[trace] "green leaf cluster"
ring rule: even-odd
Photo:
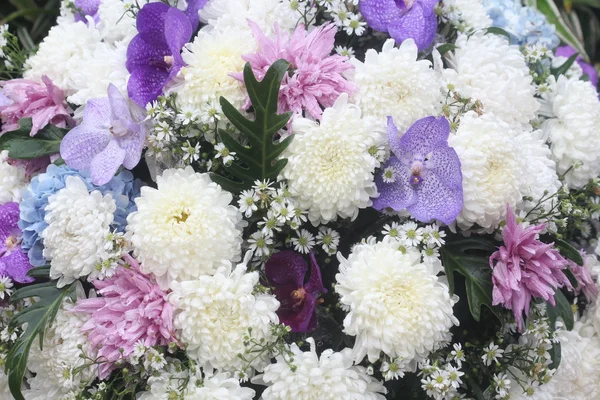
[[[0,151],[7,150],[9,157],[16,159],[32,159],[59,153],[61,141],[69,130],[60,128],[53,125],[49,124],[41,130],[33,137],[29,136],[32,126],[32,122],[31,118],[26,118],[19,121],[19,127],[17,130],[8,132],[0,136]]]
[[[76,289],[74,284],[58,289],[55,282],[46,282],[23,287],[15,292],[11,298],[11,303],[34,297],[39,300],[12,317],[10,327],[14,329],[26,325],[25,330],[10,349],[6,359],[6,371],[11,392],[16,400],[24,400],[21,390],[24,375],[27,369],[27,362],[30,350],[34,341],[38,336],[40,349],[42,347],[44,334],[47,327],[51,325],[65,297],[73,297]]]
[[[278,114],[278,99],[281,82],[288,70],[290,64],[284,60],[279,59],[269,69],[260,83],[256,78],[249,63],[245,65],[243,74],[245,83],[256,119],[250,120],[241,113],[226,98],[220,97],[220,103],[224,114],[234,127],[239,130],[248,143],[248,146],[244,145],[230,133],[219,129],[219,137],[228,150],[235,153],[236,161],[225,167],[225,171],[235,179],[211,173],[211,179],[233,194],[252,187],[254,181],[268,179],[275,180],[287,163],[286,159],[278,158],[291,142],[292,136],[280,141],[275,141],[275,136],[289,121],[291,113]]]

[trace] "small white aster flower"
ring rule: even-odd
[[[499,348],[500,347],[493,343],[490,343],[488,346],[483,349],[484,354],[482,355],[482,359],[484,362],[486,366],[490,366],[492,363],[497,362],[499,357],[501,357],[504,352],[504,350]]]
[[[453,349],[450,354],[452,358],[457,364],[460,368],[462,366],[462,362],[465,361],[465,354],[461,344],[460,343],[456,343],[454,344],[453,345]]]
[[[355,52],[353,48],[351,47],[347,47],[339,45],[335,47],[335,49],[336,53],[342,56],[344,56],[350,58],[354,57]]]
[[[500,373],[498,374],[494,374],[493,379],[493,383],[495,390],[497,394],[495,399],[502,399],[506,398],[509,392],[511,385],[511,381],[505,373]]]
[[[13,290],[12,291],[13,283],[9,276],[0,276],[0,299],[4,299],[6,295],[7,297],[11,295]]]
[[[419,227],[415,222],[408,222],[402,225],[401,229],[399,233],[399,239],[408,246],[413,247],[418,246],[421,242],[423,238],[423,228]]]
[[[271,205],[271,209],[278,220],[283,224],[290,220],[294,217],[295,213],[295,208],[293,204],[287,203],[289,204],[284,204],[273,202]]]
[[[291,239],[292,244],[294,245],[294,249],[300,253],[307,254],[311,251],[315,244],[315,240],[314,235],[305,229],[301,229],[298,233],[298,236]]]
[[[258,208],[257,203],[260,199],[260,196],[253,190],[245,190],[240,193],[238,203],[240,212],[244,213],[245,217],[250,217]]]
[[[461,377],[465,374],[457,368],[449,364],[445,367],[445,372],[450,382],[451,386],[457,389],[459,388],[462,382]]]
[[[431,264],[436,262],[439,261],[439,252],[437,248],[428,246],[421,251],[423,260],[424,263]]]
[[[382,177],[384,183],[394,183],[396,180],[396,174],[395,170],[392,167],[388,167],[383,170]]]
[[[270,246],[274,245],[273,244],[273,240],[271,236],[266,236],[261,230],[252,234],[248,240],[250,250],[254,251],[255,255],[259,257],[264,256],[268,256],[271,251]]]
[[[362,20],[360,14],[354,14],[345,19],[343,22],[345,32],[349,35],[356,34],[354,35],[361,36],[365,32],[366,28],[366,22]]]
[[[330,254],[335,252],[337,249],[338,244],[339,246],[340,235],[338,232],[328,227],[320,227],[318,233],[316,237],[318,243],[322,245],[323,250]]]
[[[223,143],[218,143],[214,148],[217,152],[217,153],[214,158],[222,158],[225,165],[229,165],[235,158],[236,153],[235,152],[231,152],[227,149]]]
[[[396,361],[383,361],[380,370],[383,374],[384,380],[388,381],[391,380],[395,380],[404,377],[405,374],[400,362]]]
[[[273,237],[276,232],[280,231],[283,224],[280,220],[275,214],[272,210],[269,210],[265,216],[262,221],[258,222],[258,226],[266,237]]]
[[[401,230],[401,225],[397,222],[393,222],[390,224],[385,224],[382,231],[382,234],[388,237],[396,239],[399,239]]]

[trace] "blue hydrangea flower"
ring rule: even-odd
[[[549,23],[543,14],[533,7],[523,6],[519,0],[484,0],[483,3],[489,16],[493,22],[493,26],[501,28],[508,32],[511,36],[513,44],[523,45],[527,44],[532,45],[538,43],[545,46],[550,49],[553,49],[559,45],[560,41],[555,32],[555,26]]]
[[[28,188],[24,191],[20,205],[20,217],[19,226],[23,233],[22,238],[22,249],[27,252],[30,261],[33,266],[40,266],[48,264],[42,255],[43,247],[41,235],[48,225],[44,220],[49,197],[65,187],[66,177],[71,176],[81,176],[90,191],[97,190],[104,194],[110,194],[115,201],[117,208],[111,228],[120,232],[125,231],[127,215],[136,210],[134,199],[139,196],[140,189],[142,182],[134,178],[131,172],[125,170],[114,177],[107,184],[98,187],[93,184],[89,173],[76,171],[66,166],[58,166],[51,164],[46,172],[33,178]]]

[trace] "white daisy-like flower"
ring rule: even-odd
[[[5,299],[3,298],[8,297],[12,294],[13,288],[13,283],[9,276],[0,276],[0,299]]]
[[[40,81],[43,75],[47,75],[57,86],[66,91],[67,96],[73,94],[69,81],[75,72],[72,68],[77,64],[70,61],[73,57],[77,58],[86,53],[92,51],[101,41],[101,35],[94,25],[92,19],[88,26],[83,22],[66,23],[52,27],[48,34],[40,44],[37,52],[28,59],[25,66],[24,78]]]
[[[5,150],[0,152],[0,205],[9,202],[20,202],[23,190],[27,185],[26,173],[25,169],[8,163],[8,151]]]
[[[518,137],[507,123],[491,114],[478,115],[472,111],[463,116],[457,132],[449,137],[448,143],[457,153],[461,162],[461,169],[463,177],[463,208],[457,218],[457,224],[462,229],[467,229],[476,224],[489,231],[494,230],[505,217],[507,204],[514,209],[517,203],[521,201],[522,176],[525,169],[523,158]]]
[[[461,31],[465,31],[483,29],[490,27],[492,24],[492,20],[487,14],[486,10],[481,0],[445,0],[440,4],[443,16],[447,19]]]
[[[195,108],[197,113],[197,117],[201,118],[203,113],[209,112],[212,104],[218,104],[218,99],[222,96],[239,110],[245,102],[247,96],[243,83],[233,78],[230,74],[242,71],[246,62],[241,58],[242,54],[252,53],[256,45],[251,36],[240,30],[228,30],[224,32],[215,31],[209,32],[201,31],[192,43],[186,45],[182,53],[182,58],[187,65],[181,69],[178,75],[183,81],[172,89],[178,95],[177,100],[182,107]],[[220,108],[214,112],[221,113]],[[210,118],[214,121],[214,115]]]
[[[451,68],[442,70],[445,82],[450,83],[463,95],[482,102],[485,113],[493,113],[510,125],[514,128],[524,128],[529,126],[529,121],[535,118],[540,105],[534,96],[535,92],[530,71],[518,46],[509,44],[506,38],[500,35],[490,34],[486,35],[480,32],[470,35],[460,34],[456,42],[457,49],[447,57]]]
[[[110,226],[113,222],[117,204],[110,194],[103,195],[98,191],[88,192],[88,188],[82,179],[77,176],[71,176],[66,179],[65,187],[50,197],[46,209],[45,222],[49,225],[42,233],[44,247],[43,256],[50,261],[50,277],[58,280],[57,286],[61,287],[93,272],[97,265],[107,258],[108,253],[105,248],[111,231]]]
[[[204,275],[195,280],[180,282],[173,282],[169,300],[174,308],[174,326],[180,339],[187,344],[187,352],[196,359],[201,367],[234,373],[243,369],[245,362],[237,355],[246,353],[248,349],[245,344],[245,336],[249,335],[252,340],[266,344],[274,340],[271,329],[274,324],[278,324],[279,320],[275,312],[279,306],[279,302],[270,294],[254,293],[254,288],[259,282],[259,272],[246,273],[246,263],[240,264],[232,271],[231,263],[219,268],[213,276]],[[246,356],[254,359],[248,363],[250,367],[260,370],[269,363],[269,355],[265,352],[261,357],[253,353]]]
[[[393,359],[399,357],[407,361],[412,360],[420,361],[449,338],[449,330],[454,325],[458,325],[458,321],[453,314],[452,307],[459,299],[455,296],[450,296],[448,286],[436,276],[429,266],[420,262],[420,255],[418,251],[400,252],[395,241],[385,239],[377,244],[373,239],[355,246],[347,259],[338,254],[340,265],[340,271],[336,276],[335,290],[341,296],[340,303],[349,311],[344,321],[344,333],[356,337],[353,353],[354,361],[361,362],[366,355],[370,362],[376,362],[382,353]]]
[[[600,102],[596,90],[587,82],[561,76],[558,80],[556,93],[551,106],[553,117],[543,123],[543,129],[550,141],[552,153],[557,163],[558,174],[565,174],[565,182],[572,188],[581,188],[592,178],[597,177],[600,173]]]
[[[169,169],[156,179],[158,189],[146,186],[141,188],[141,196],[136,199],[137,211],[129,214],[127,230],[130,234],[136,257],[140,260],[143,272],[155,275],[160,286],[164,289],[169,288],[170,281],[194,279],[206,274],[212,274],[226,260],[236,261],[240,259],[241,251],[241,214],[235,206],[231,205],[232,195],[210,180],[208,174],[196,173],[190,166],[183,169]]]
[[[371,199],[377,192],[373,176],[377,163],[376,159],[369,153],[369,149],[381,140],[381,136],[367,120],[361,118],[361,110],[356,106],[348,103],[347,94],[342,94],[331,108],[325,109],[320,124],[312,120],[301,118],[295,118],[292,127],[295,135],[293,140],[282,156],[289,160],[280,175],[280,179],[287,179],[289,189],[299,202],[300,207],[308,210],[308,218],[315,225],[334,220],[338,217],[355,219],[360,208],[366,208],[372,204]]]
[[[291,239],[292,244],[295,250],[303,254],[307,254],[311,251],[315,244],[314,235],[305,229],[301,229],[297,234],[299,235]]]
[[[71,393],[76,392],[93,380],[96,372],[96,365],[89,365],[89,360],[79,357],[83,354],[90,358],[95,358],[92,346],[86,335],[81,332],[81,328],[87,321],[87,314],[72,312],[74,305],[70,300],[64,300],[51,327],[47,328],[44,335],[43,346],[43,351],[37,342],[31,347],[27,367],[35,376],[27,380],[31,388],[25,393],[26,400],[45,400],[49,399],[64,400],[70,399]]]
[[[254,390],[246,387],[241,387],[238,379],[236,379],[225,373],[209,374],[204,375],[199,371],[197,375],[186,371],[178,371],[172,367],[169,370],[163,371],[157,376],[150,377],[148,381],[149,390],[139,394],[138,400],[164,400],[172,398],[171,396],[176,395],[181,399],[190,400],[252,400],[255,394]]]
[[[260,196],[253,190],[245,190],[240,193],[238,203],[240,211],[248,218],[258,209],[257,203],[260,201]]]
[[[253,233],[248,240],[249,249],[254,252],[256,256],[260,257],[269,255],[271,251],[269,246],[273,245],[273,240],[271,236],[266,236],[262,231],[258,231]]]
[[[442,102],[441,83],[430,62],[426,60],[417,60],[418,49],[412,39],[405,40],[398,48],[394,48],[394,39],[388,39],[379,54],[374,49],[367,50],[364,63],[353,57],[350,61],[355,68],[354,81],[359,89],[354,99],[361,109],[365,116],[377,117],[377,123],[384,127],[388,116],[392,116],[400,132],[404,131],[417,120],[426,116],[437,114]]]
[[[340,352],[335,352],[330,349],[323,351],[319,357],[316,352],[316,347],[313,337],[306,340],[310,345],[310,351],[302,352],[295,343],[289,347],[293,355],[293,362],[289,362],[281,356],[277,357],[276,362],[265,368],[264,374],[256,377],[256,381],[268,386],[262,395],[262,400],[310,400],[314,399],[327,400],[352,399],[369,400],[385,400],[384,394],[387,392],[382,383],[368,375],[364,367],[353,365],[352,351],[346,348]],[[292,370],[290,364],[294,365],[297,369]]]

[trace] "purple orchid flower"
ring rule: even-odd
[[[413,38],[420,52],[429,47],[432,43],[434,39],[437,27],[437,17],[434,9],[439,0],[360,0],[360,11],[364,17],[367,23],[372,29],[388,33],[398,44],[409,38]]]
[[[154,100],[162,93],[165,85],[174,78],[181,68],[185,65],[181,56],[181,49],[190,40],[192,33],[192,25],[184,12],[163,3],[148,3],[138,12],[136,24],[139,33],[133,38],[128,47],[126,67],[131,74],[128,84],[128,93],[130,98],[142,107]]]
[[[412,217],[422,222],[428,222],[434,219],[450,224],[461,211],[463,203],[462,178],[460,159],[454,149],[448,146],[448,139],[450,132],[450,125],[445,118],[426,117],[415,122],[400,139],[392,118],[388,116],[388,138],[393,155],[376,178],[376,183],[381,196],[373,200],[373,208],[380,210],[388,207],[398,211],[406,209]]]
[[[76,9],[74,16],[75,21],[77,22],[81,21],[87,24],[86,16],[91,16],[95,23],[99,23],[99,17],[98,10],[102,0],[75,0],[73,3]]]
[[[598,73],[594,67],[590,64],[584,61],[581,55],[577,56],[576,61],[582,69],[583,73],[589,77],[589,81],[597,90],[598,84]],[[567,44],[566,46],[557,47],[555,54],[557,56],[566,57],[568,58],[572,56],[577,53],[577,50]]]
[[[116,87],[111,84],[108,89],[108,98],[91,99],[87,102],[84,112],[83,122],[68,133],[61,142],[60,151],[61,156],[69,167],[79,170],[90,170],[93,183],[98,186],[104,185],[110,181],[121,165],[128,169],[132,169],[139,163],[145,141],[146,134],[145,111],[138,106],[126,100]]]
[[[281,305],[277,313],[282,323],[290,327],[293,332],[308,332],[314,330],[317,324],[316,308],[320,293],[328,292],[323,286],[320,269],[312,252],[310,255],[311,265],[310,277],[306,283],[304,282],[308,267],[307,263],[302,255],[292,250],[285,250],[271,256],[265,265],[265,272],[270,285],[274,286],[274,293]]]
[[[0,206],[0,276],[8,276],[14,281],[21,283],[26,283],[33,282],[33,278],[27,276],[27,272],[32,268],[27,255],[21,249],[20,240],[21,232],[17,224],[19,220],[19,204],[14,202],[10,202]]]

